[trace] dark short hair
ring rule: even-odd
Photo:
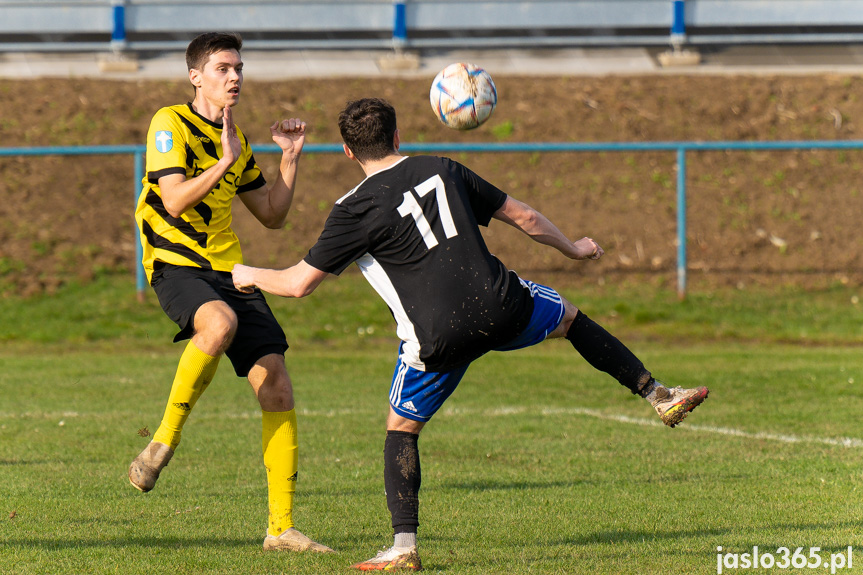
[[[344,142],[359,162],[382,159],[394,152],[394,138],[397,127],[395,108],[386,101],[378,98],[365,98],[348,102],[343,110],[339,115],[338,122],[341,136]]]
[[[239,53],[242,47],[243,42],[241,36],[236,33],[214,32],[208,32],[199,35],[191,41],[186,50],[185,57],[188,69],[189,70],[195,69],[202,70],[211,55],[226,50],[235,50]]]

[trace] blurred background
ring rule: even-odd
[[[275,56],[261,61],[273,63],[260,73],[324,75],[342,74],[423,73],[467,50],[479,51],[493,73],[513,69],[527,74],[637,72],[671,67],[714,70],[721,66],[744,70],[771,65],[802,69],[820,66],[835,70],[863,65],[859,46],[863,36],[863,2],[856,0],[598,0],[493,1],[471,0],[239,0],[0,0],[0,76],[111,74],[164,75],[170,73],[158,60],[181,55],[190,38],[203,31],[229,29],[243,34],[246,50],[290,51],[289,66],[278,66],[287,59]]]
[[[140,185],[142,153],[148,122],[157,108],[190,99],[183,53],[188,41],[203,30],[227,29],[243,34],[246,85],[237,120],[255,146],[259,163],[272,178],[276,168],[266,127],[276,118],[300,115],[312,126],[295,214],[283,232],[263,231],[240,207],[234,221],[250,263],[286,267],[302,257],[315,238],[332,201],[354,185],[355,169],[340,156],[334,118],[347,99],[376,93],[396,103],[405,150],[453,155],[506,190],[550,213],[569,214],[557,223],[570,235],[596,235],[609,253],[602,266],[575,268],[506,231],[488,230],[496,252],[514,267],[542,273],[567,272],[568,281],[604,282],[609,277],[676,287],[681,296],[692,281],[707,287],[789,284],[820,287],[857,282],[863,245],[856,237],[862,142],[857,119],[863,112],[858,96],[863,65],[863,0],[548,0],[544,1],[412,0],[269,1],[175,0],[0,0],[0,91],[5,97],[0,119],[0,295],[50,293],[71,280],[85,282],[105,274],[133,272],[139,260],[131,214]],[[436,122],[428,106],[428,83],[441,68],[455,61],[474,62],[493,74],[501,97],[489,123],[469,133],[450,130]]]

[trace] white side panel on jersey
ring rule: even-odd
[[[425,364],[420,360],[419,353],[420,347],[413,323],[409,319],[402,305],[395,288],[383,267],[371,254],[366,254],[355,261],[369,283],[377,292],[392,311],[397,323],[397,335],[404,343],[402,347],[402,362],[421,371],[425,371]]]

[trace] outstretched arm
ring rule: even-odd
[[[536,242],[553,247],[571,259],[598,259],[605,253],[602,249],[593,239],[585,237],[572,243],[546,216],[526,204],[508,196],[505,203],[492,217],[506,223],[522,231],[531,237]]]
[[[255,287],[278,296],[300,298],[312,293],[328,274],[311,266],[303,260],[294,266],[283,270],[258,268],[237,264],[232,271],[234,285],[240,291],[246,293],[252,293]]]
[[[295,118],[274,123],[270,128],[273,140],[282,150],[279,171],[279,177],[270,188],[264,187],[244,193],[239,196],[243,203],[262,224],[268,228],[277,229],[283,227],[293,199],[299,161],[305,138],[306,124],[298,119]]]

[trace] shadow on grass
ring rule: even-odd
[[[487,479],[464,482],[446,482],[435,487],[442,490],[490,491],[512,491],[536,489],[564,488],[579,485],[588,485],[604,482],[583,480],[551,481],[546,482],[534,481],[514,481]]]
[[[169,549],[219,547],[225,548],[252,547],[261,547],[262,540],[247,538],[180,537],[126,537],[122,538],[103,538],[99,539],[77,538],[70,538],[65,540],[32,538],[15,539],[11,538],[4,541],[5,545],[13,547],[17,546],[22,547],[50,549],[103,548],[130,548],[134,547],[149,548],[162,548]]]
[[[580,546],[600,544],[638,543],[665,540],[671,540],[692,537],[701,537],[727,535],[736,532],[731,528],[713,528],[711,529],[681,530],[651,531],[641,530],[608,530],[584,535],[579,537],[553,540],[549,543],[560,545],[575,545]]]
[[[143,549],[189,550],[198,549],[245,549],[270,554],[275,552],[264,552],[262,547],[263,537],[216,538],[207,536],[193,537],[164,537],[137,536],[117,538],[68,538],[64,540],[32,537],[5,539],[3,545],[8,548],[24,548],[48,550],[117,548],[126,550]],[[374,533],[352,535],[348,541],[338,537],[325,542],[335,548],[359,548],[378,549],[386,539]],[[279,552],[287,555],[291,552]],[[311,557],[319,554],[310,553]]]
[[[783,547],[789,547],[788,541],[781,541],[775,544],[769,540],[759,539],[758,535],[763,532],[790,531],[827,531],[839,529],[847,529],[854,530],[859,528],[859,523],[852,521],[835,522],[772,524],[761,527],[730,527],[684,530],[665,530],[653,531],[639,530],[601,531],[573,538],[558,539],[551,542],[560,545],[584,545],[652,542],[664,540],[672,540],[693,537],[712,537],[730,535],[740,540],[741,531],[750,532],[751,543],[747,543],[741,547],[756,545],[766,551]],[[837,545],[839,546],[821,547],[822,551],[844,551],[848,545]]]

